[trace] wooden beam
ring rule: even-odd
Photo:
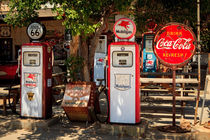
[[[167,89],[144,89],[146,88],[142,89],[140,88],[141,91],[156,92],[169,92],[169,90]],[[189,93],[193,93],[197,91],[195,90],[176,90],[176,92],[182,92]]]
[[[140,82],[143,83],[152,83],[150,84],[155,83],[172,83],[172,78],[140,78]],[[193,79],[176,79],[176,83],[193,83],[197,84],[198,82],[199,81],[195,78],[191,78]]]
[[[172,100],[172,96],[150,96],[147,98],[150,98],[156,100],[163,100],[168,101]],[[195,101],[196,97],[192,97],[186,96],[182,97],[180,96],[176,96],[176,101]]]

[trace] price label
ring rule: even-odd
[[[28,26],[27,31],[28,36],[33,40],[37,40],[43,37],[44,35],[44,28],[45,30],[44,26],[39,23],[35,22],[36,23],[32,23]]]

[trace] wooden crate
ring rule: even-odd
[[[61,106],[62,106],[70,121],[92,121],[93,119],[92,115],[94,108],[94,104],[96,99],[95,92],[95,83],[93,82],[77,82],[73,83],[70,83],[66,85],[65,92]]]

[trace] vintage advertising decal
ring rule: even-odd
[[[27,92],[27,97],[29,101],[35,100],[34,99],[34,93],[32,92]]]
[[[187,26],[179,23],[170,23],[168,24],[159,30],[155,36],[154,41],[154,52],[157,57],[160,61],[162,63],[165,65],[170,67],[175,66],[182,66],[184,65],[191,59],[195,52],[196,44],[196,38],[194,34],[191,29]]]
[[[115,35],[118,39],[129,39],[133,37],[135,35],[136,31],[136,27],[135,23],[131,20],[127,18],[122,18],[118,20],[115,22],[113,30]]]
[[[29,88],[33,88],[37,87],[38,78],[38,74],[36,73],[24,73],[24,85]]]
[[[129,74],[115,74],[115,86],[114,87],[119,90],[123,90],[123,91],[127,90],[131,88],[131,75]]]
[[[96,58],[96,65],[104,65],[104,58],[103,57],[100,57]]]

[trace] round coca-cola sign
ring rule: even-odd
[[[169,23],[158,31],[155,36],[154,41],[154,52],[157,57],[160,61],[162,63],[165,65],[170,67],[175,66],[180,67],[184,65],[191,59],[195,52],[196,44],[196,38],[193,32],[188,26],[178,23]]]
[[[120,39],[129,39],[133,37],[135,35],[136,31],[136,27],[135,23],[131,20],[127,18],[121,18],[115,22],[113,30],[116,37]]]

